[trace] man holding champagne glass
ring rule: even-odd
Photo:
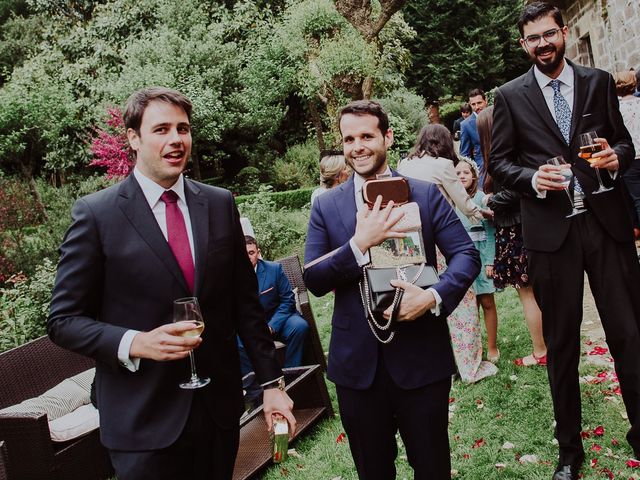
[[[102,443],[108,448],[119,480],[166,479],[231,479],[239,440],[239,419],[243,409],[239,356],[235,337],[240,336],[264,388],[264,414],[269,428],[274,414],[285,416],[294,432],[293,404],[284,391],[281,371],[258,297],[256,278],[245,251],[244,236],[231,192],[185,179],[182,174],[191,152],[191,101],[176,90],[154,87],[135,92],[127,102],[124,119],[130,145],[137,155],[134,172],[121,183],[77,200],[72,212],[73,221],[63,241],[47,328],[53,342],[96,360],[96,390]],[[203,321],[204,330],[193,321]]]
[[[555,435],[559,445],[559,462],[553,476],[554,480],[577,479],[584,458],[581,436],[581,409],[578,370],[580,354],[580,324],[582,320],[584,279],[587,274],[615,364],[631,427],[627,437],[636,458],[640,453],[640,272],[632,235],[633,229],[620,178],[634,158],[634,148],[619,111],[613,78],[606,72],[577,65],[564,58],[568,29],[558,8],[552,4],[534,2],[525,6],[519,18],[520,44],[535,64],[528,72],[499,88],[496,94],[489,172],[505,186],[523,193],[521,204],[524,245],[529,254],[529,271],[536,299],[542,310],[544,339],[547,346],[548,371],[556,423]],[[569,199],[565,191],[567,166],[574,173],[568,184]],[[551,159],[560,155],[569,166],[564,165]]]

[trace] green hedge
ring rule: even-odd
[[[299,209],[310,203],[311,194],[316,187],[311,187],[302,189],[278,192],[273,192],[266,195],[274,201],[276,208]],[[255,198],[257,194],[252,194],[250,195],[242,195],[235,197],[236,204],[240,205]]]

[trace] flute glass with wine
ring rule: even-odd
[[[563,179],[561,183],[569,199],[572,210],[570,214],[566,215],[566,219],[584,212],[587,210],[581,209],[576,208],[570,190],[569,192],[569,187],[572,176],[573,178],[573,173],[569,164],[567,164],[562,156],[557,156],[547,160],[548,161],[545,163],[559,167],[560,167],[557,173],[563,176]]]
[[[188,322],[193,324],[193,328],[179,333],[184,337],[197,337],[201,335],[204,329],[204,322],[197,298],[195,297],[186,297],[175,300],[173,304],[173,322]],[[187,389],[195,389],[203,387],[211,382],[210,378],[201,378],[197,376],[193,351],[190,351],[189,354],[191,370],[191,376],[189,381],[179,384],[180,388]]]
[[[579,156],[592,164],[597,161],[597,158],[593,158],[592,155],[603,150],[602,143],[596,141],[597,134],[594,130],[586,133],[580,134],[580,151]],[[596,195],[613,189],[610,187],[605,187],[601,179],[599,168],[595,168],[595,170],[599,184],[599,188],[592,193]]]

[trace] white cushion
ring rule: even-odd
[[[1,409],[0,413],[31,413],[35,412],[46,413],[49,421],[59,418],[90,402],[90,389],[95,373],[95,369],[90,369],[65,380],[39,396],[25,400],[19,404]]]
[[[300,301],[298,287],[294,287],[293,290],[295,301],[296,308],[297,312],[301,315],[303,314]]]
[[[91,404],[87,404],[76,409],[72,412],[49,422],[50,435],[53,442],[63,442],[74,439],[95,430],[99,427],[99,414],[97,409]]]

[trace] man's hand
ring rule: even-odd
[[[538,191],[553,190],[563,190],[562,182],[564,181],[564,177],[558,173],[561,170],[567,167],[562,167],[548,164],[544,164],[539,167],[536,179],[536,187]]]
[[[597,138],[594,140],[602,145],[602,151],[593,154],[591,158],[597,160],[590,164],[592,168],[602,168],[611,171],[617,171],[619,168],[619,162],[617,154],[610,146],[605,138]]]
[[[135,335],[130,347],[130,357],[135,358],[146,358],[161,361],[168,361],[181,359],[186,357],[190,351],[197,347],[203,340],[199,337],[183,337],[179,334],[194,329],[194,323],[185,321],[161,325],[155,329],[148,332],[141,332]]]
[[[391,286],[403,289],[404,291],[400,304],[398,307],[398,312],[396,317],[397,321],[412,321],[424,315],[425,313],[436,305],[436,301],[432,293],[406,281],[398,280],[391,280]],[[391,306],[383,314],[384,318],[388,320],[391,315]]]
[[[295,418],[292,413],[294,403],[287,394],[287,393],[277,388],[270,388],[263,391],[263,411],[267,425],[268,431],[271,431],[273,424],[272,414],[278,413],[287,419],[289,426],[289,432],[292,437],[296,430],[297,423]]]
[[[381,210],[382,196],[379,195],[376,200],[372,209],[363,209],[357,213],[357,221],[355,233],[353,239],[356,245],[363,254],[371,247],[378,245],[388,238],[402,238],[407,235],[402,232],[394,231],[393,228],[403,217],[405,213],[399,212],[393,212],[393,203],[391,200],[386,207]]]

